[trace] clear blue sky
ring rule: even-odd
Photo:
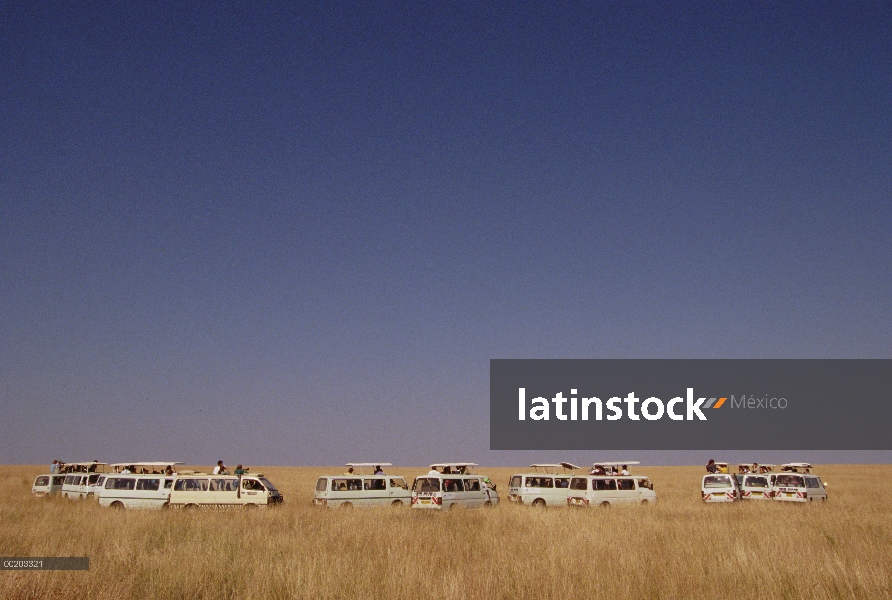
[[[268,3],[147,3],[3,2],[0,10],[0,463],[174,459],[191,463],[326,464],[371,460],[410,464],[463,459],[495,466],[564,455],[488,451],[489,358],[891,358],[892,338],[892,6],[888,2],[852,3]],[[892,461],[892,452],[760,456],[755,460]],[[663,463],[705,461],[705,453],[625,453],[621,456]],[[594,451],[566,456],[583,463],[611,457]]]

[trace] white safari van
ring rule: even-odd
[[[531,473],[524,473],[512,475],[509,485],[508,498],[511,502],[541,507],[548,506],[566,506],[570,488],[570,481],[579,467],[570,463],[563,462],[554,464],[533,464],[529,466],[535,470]]]
[[[657,498],[651,482],[648,477],[638,475],[634,476],[613,476],[590,475],[573,477],[570,482],[570,491],[565,503],[570,506],[593,506],[608,507],[614,504],[639,504],[644,505],[656,502]]]
[[[108,465],[97,461],[90,462],[68,463],[64,466],[66,473],[61,492],[63,497],[73,500],[82,500],[86,498],[94,498],[98,492]]]
[[[741,500],[770,500],[773,496],[769,481],[769,477],[775,465],[771,464],[742,463],[738,465],[738,470],[735,475]]]
[[[157,474],[110,474],[105,477],[104,484],[98,495],[99,506],[117,508],[135,508],[158,509],[167,507],[174,477]]]
[[[197,508],[204,506],[222,507],[233,506],[243,506],[247,508],[265,507],[283,502],[283,496],[271,482],[260,473],[241,476],[227,475],[190,474],[184,473],[177,476],[174,480],[168,504],[173,507]]]
[[[404,476],[377,474],[366,475],[362,471],[367,470],[374,472],[375,467],[390,467],[392,463],[347,463],[349,471],[341,476],[321,476],[317,481],[313,501],[314,506],[328,507],[333,508],[338,507],[342,508],[390,505],[399,506],[410,504],[411,494]]]
[[[100,506],[116,508],[136,508],[155,509],[166,508],[175,475],[164,475],[167,466],[172,470],[183,463],[169,462],[160,462],[119,463],[110,465],[116,472],[106,475],[104,483],[98,491],[98,501]]]
[[[61,474],[44,474],[36,477],[32,487],[32,494],[36,497],[47,497],[55,495],[61,491],[64,483],[65,475]]]
[[[739,499],[740,495],[737,480],[734,475],[725,473],[709,473],[703,476],[701,487],[701,499],[705,502],[733,502]]]
[[[781,473],[769,475],[770,483],[774,500],[800,502],[810,502],[816,500],[826,501],[828,496],[824,484],[818,476],[807,473]]]
[[[500,499],[494,485],[485,476],[472,474],[472,468],[478,465],[474,463],[438,463],[431,466],[431,470],[427,475],[414,479],[411,498],[412,508],[432,509],[455,508],[463,507],[470,508],[496,506]]]

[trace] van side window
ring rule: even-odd
[[[465,491],[480,491],[480,479],[467,479],[464,481],[465,485]]]
[[[577,490],[587,490],[587,479],[583,478],[572,478],[570,485],[570,489]]]
[[[811,477],[807,477],[805,480],[806,484],[806,487],[811,488],[819,488],[818,483],[816,479]]]
[[[617,486],[619,490],[629,491],[635,489],[634,480],[630,479],[621,479],[617,481]]]
[[[129,478],[114,478],[112,479],[107,479],[105,484],[106,489],[129,490],[133,490],[135,487],[135,479]]]
[[[546,488],[553,488],[554,486],[554,482],[553,478],[547,477],[546,478],[542,478],[540,479],[541,485],[541,487]]]
[[[593,482],[593,490],[604,491],[612,491],[617,489],[616,480],[610,479],[594,479]]]
[[[237,490],[237,480],[233,479],[212,479],[210,482],[210,491],[218,491],[222,492],[235,491]]]
[[[571,479],[563,477],[565,478],[556,478],[555,481],[555,488],[558,488],[567,489],[569,485]]]
[[[164,488],[166,489],[170,489],[173,483],[173,481],[172,479],[168,479],[164,481]]]
[[[464,490],[463,489],[462,481],[458,480],[449,479],[443,481],[443,491],[448,492],[455,492]]]
[[[316,488],[315,486],[316,491],[326,491],[327,485],[327,479],[323,477],[324,478],[319,478],[317,481]],[[332,488],[335,489],[337,488]]]
[[[242,487],[244,490],[257,491],[265,491],[264,487],[259,481],[251,479],[242,479]],[[358,482],[360,480],[354,480]]]
[[[385,479],[381,478],[376,478],[372,479],[365,479],[363,483],[364,483],[364,490],[385,490],[386,488]]]
[[[653,486],[649,479],[645,478],[642,478],[637,480],[639,489],[647,489],[652,490]]]
[[[157,491],[160,486],[160,480],[152,478],[153,479],[140,479],[136,481],[136,489],[138,490]]]
[[[509,487],[521,487],[522,478],[519,476],[513,476],[510,482]]]
[[[208,483],[207,479],[178,479],[175,484],[174,489],[176,491],[207,491],[208,487]]]
[[[63,476],[54,476],[53,479],[53,485],[58,486],[59,486],[63,485],[65,477]]]
[[[401,488],[407,491],[408,487],[407,482],[402,478],[390,478],[390,488]]]

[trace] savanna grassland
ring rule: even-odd
[[[114,511],[89,502],[31,498],[31,483],[46,467],[0,466],[0,556],[90,556],[90,571],[0,572],[0,599],[29,598],[421,598],[743,598],[747,600],[793,598],[892,598],[892,469],[888,466],[820,466],[816,471],[828,483],[829,502],[806,505],[766,501],[703,506],[698,496],[702,467],[648,467],[636,471],[652,478],[660,501],[654,506],[599,509],[534,508],[511,505],[505,499],[509,475],[529,469],[477,469],[496,481],[504,503],[494,509],[439,512],[392,508],[341,510],[313,509],[311,502],[316,476],[340,473],[344,468],[278,467],[262,469],[286,496],[281,508],[255,511]],[[427,471],[420,468],[393,468],[388,471],[411,478]]]

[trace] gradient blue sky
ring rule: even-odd
[[[891,358],[892,342],[892,3],[819,3],[146,3],[0,2],[0,405],[0,463],[174,459],[191,463],[330,464],[373,459],[413,465],[458,458],[497,466],[549,459],[638,458],[649,463],[700,462],[708,453],[536,453],[488,451],[489,358]],[[728,460],[892,461],[892,452],[723,455]]]

